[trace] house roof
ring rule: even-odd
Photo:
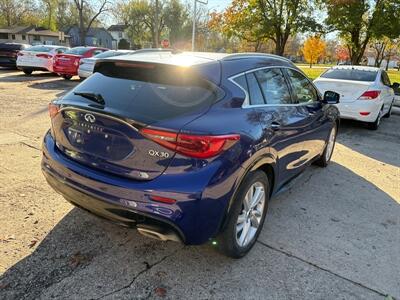
[[[37,28],[34,26],[12,26],[14,27],[0,28],[0,33],[19,34],[23,34],[41,36],[47,36],[58,37],[60,33],[49,30]],[[69,38],[69,36],[65,34],[65,37]]]
[[[10,27],[0,28],[0,33],[6,33],[15,34],[19,33],[22,34],[27,32],[35,28],[35,26],[12,26]]]
[[[111,25],[108,29],[108,31],[115,31],[119,32],[120,31],[124,31],[127,27],[127,25],[119,24],[115,25]]]
[[[31,35],[41,36],[45,36],[58,37],[59,36],[59,32],[55,32],[50,30],[37,30],[33,29],[27,32],[27,34]],[[68,38],[71,36],[67,35],[64,35],[64,37]]]

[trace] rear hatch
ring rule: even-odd
[[[347,67],[334,67],[327,70],[314,81],[315,85],[317,86],[321,93],[323,93],[328,90],[336,92],[340,94],[340,103],[348,103],[356,101],[357,99],[373,85],[377,77],[378,70],[374,68],[356,68],[352,66]]]
[[[150,180],[163,173],[176,153],[141,135],[140,129],[147,127],[157,128],[160,124],[172,132],[178,132],[180,128],[190,121],[204,113],[221,95],[220,89],[189,68],[147,63],[121,63],[107,62],[96,66],[96,73],[83,82],[61,99],[55,102],[62,109],[52,120],[53,135],[58,149],[70,158],[88,166],[119,175],[142,180]]]

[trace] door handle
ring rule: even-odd
[[[279,122],[273,121],[270,126],[272,126],[270,127],[274,130],[276,130],[280,129],[281,125]]]

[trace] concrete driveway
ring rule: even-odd
[[[49,126],[46,103],[77,84],[42,72],[27,78],[14,70],[0,70],[0,268],[2,275],[0,281],[0,298],[5,299],[115,299],[157,298],[206,299],[378,299],[390,295],[400,299],[400,109],[396,110],[390,119],[384,119],[378,131],[370,131],[355,122],[343,122],[331,166],[325,169],[311,167],[282,193],[271,200],[266,222],[258,242],[248,256],[238,261],[219,255],[211,244],[195,247],[169,242],[161,242],[143,237],[134,230],[122,228],[92,216],[70,205],[48,187],[40,171],[40,148],[41,138]]]

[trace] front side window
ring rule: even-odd
[[[287,73],[290,80],[293,91],[294,97],[296,99],[298,103],[305,103],[309,102],[318,101],[318,93],[317,91],[311,83],[304,75],[297,71],[289,69],[287,69]]]
[[[291,104],[291,98],[289,90],[284,75],[280,69],[263,69],[258,71],[254,72],[259,84],[265,100],[266,104]]]

